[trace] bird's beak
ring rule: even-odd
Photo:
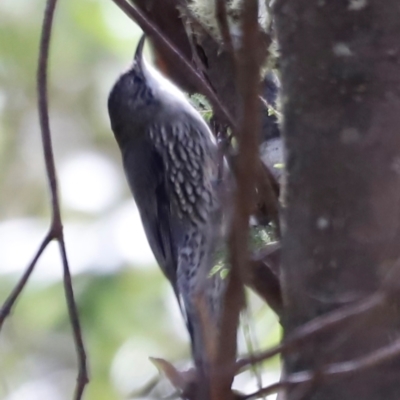
[[[136,48],[134,59],[135,62],[137,63],[138,67],[142,69],[143,60],[143,56],[142,55],[146,36],[147,35],[143,34],[140,39]]]

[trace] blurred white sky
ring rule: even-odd
[[[137,267],[155,266],[155,262],[144,233],[138,212],[133,201],[128,200],[115,210],[92,222],[72,222],[70,218],[65,225],[65,234],[67,250],[72,274],[91,271],[98,273],[109,272],[127,264]],[[20,274],[24,271],[47,231],[48,223],[38,218],[23,218],[5,221],[0,224],[0,273],[4,274],[9,273]],[[52,242],[38,262],[33,279],[48,281],[47,280],[61,279],[62,273],[57,244]],[[90,192],[90,184],[86,189]],[[84,191],[81,197],[85,197]]]

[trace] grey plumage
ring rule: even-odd
[[[205,361],[205,346],[196,299],[197,294],[204,290],[209,317],[214,320],[222,288],[217,277],[208,278],[213,262],[213,255],[221,237],[221,210],[217,187],[217,147],[210,130],[198,112],[193,108],[180,91],[144,61],[142,55],[144,35],[138,45],[132,67],[119,78],[109,95],[108,106],[112,129],[121,150],[125,173],[138,208],[149,243],[158,263],[174,289],[184,315],[192,341],[192,348],[197,365]]]

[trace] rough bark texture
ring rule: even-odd
[[[287,183],[284,199],[284,227],[282,276],[285,313],[284,326],[286,333],[314,317],[365,296],[376,290],[389,270],[400,258],[400,3],[396,0],[278,0],[275,7],[278,34],[282,57],[281,61],[284,115],[284,132],[287,149]],[[299,370],[317,368],[334,361],[349,360],[386,344],[400,334],[399,307],[394,304],[312,340],[285,359],[288,373]],[[392,362],[347,379],[333,382],[317,381],[306,399],[321,400],[400,400],[400,362]],[[289,391],[288,399],[295,399],[295,391]]]

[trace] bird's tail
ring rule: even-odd
[[[197,371],[204,378],[208,376],[210,367],[215,359],[216,354],[219,328],[220,322],[222,301],[225,284],[223,277],[219,270],[211,268],[215,259],[215,253],[212,248],[207,250],[203,256],[198,258],[195,264],[185,263],[180,263],[180,270],[178,274],[178,288],[180,295],[181,308],[183,311],[191,341],[192,354]],[[180,260],[184,259],[180,256]]]

